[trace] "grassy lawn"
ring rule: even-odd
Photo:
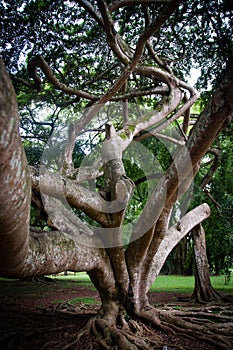
[[[173,292],[188,293],[192,293],[194,288],[194,276],[188,276],[166,275],[159,275],[156,280],[153,284],[150,291],[155,292]],[[225,286],[225,276],[211,276],[211,282],[213,286],[216,290],[221,291],[228,293],[233,294],[233,275],[229,283]],[[74,274],[70,273],[70,274],[66,276],[62,275],[55,276],[56,279],[66,281],[78,281],[81,285],[88,286],[92,285],[88,276],[84,271],[80,273]]]
[[[186,293],[191,294],[194,289],[194,276],[163,275],[159,275],[153,284],[150,290],[152,292],[171,292]],[[52,278],[60,282],[63,288],[72,288],[75,281],[78,285],[86,287],[91,290],[95,290],[95,289],[87,274],[84,272],[74,274],[71,272],[67,275],[60,274],[55,276],[47,276]],[[233,275],[229,282],[225,285],[225,276],[211,276],[211,282],[213,286],[217,291],[224,292],[227,294],[233,294]],[[28,285],[22,286],[20,290],[21,294],[37,291],[40,290],[42,293],[47,291],[48,287],[42,284],[40,285],[34,284],[36,285]],[[8,289],[10,290],[11,288],[9,284],[5,289],[5,294]],[[9,279],[0,278],[0,281],[6,281],[10,281]],[[13,279],[10,280],[13,281],[15,280]]]
[[[55,280],[57,282],[53,284],[43,283],[23,283],[19,285],[13,283],[16,279],[10,279],[0,278],[0,283],[2,280],[2,287],[0,290],[0,297],[6,295],[10,296],[15,294],[19,297],[25,298],[25,296],[38,298],[38,293],[42,293],[44,296],[49,295],[58,289],[63,289],[67,290],[76,288],[76,286],[85,287],[90,290],[95,290],[95,288],[90,280],[88,275],[84,272],[74,274],[70,271],[68,275],[61,274],[54,276],[47,276]],[[194,276],[161,275],[160,274],[153,284],[150,290],[152,292],[185,293],[192,294],[194,287]],[[233,295],[233,275],[226,286],[224,276],[212,276],[211,281],[214,288],[218,291]],[[79,302],[89,305],[100,303],[94,297],[85,295],[85,294],[69,299],[68,304],[73,305]],[[64,300],[57,297],[54,299],[54,303],[57,304],[67,302],[66,298],[68,297],[64,293]],[[12,281],[12,284],[8,283]]]
[[[159,275],[156,280],[153,284],[150,291],[171,292],[192,293],[194,288],[194,276],[190,276],[164,275]],[[227,285],[225,285],[225,277],[223,276],[211,276],[211,282],[213,286],[216,290],[225,292],[233,294],[233,277]]]

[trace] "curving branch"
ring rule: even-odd
[[[125,91],[127,92],[120,93],[115,96],[110,100],[113,101],[121,101],[125,99],[129,99],[128,100],[139,97],[153,95],[168,95],[169,91],[169,88],[166,86],[156,86],[148,89]]]
[[[182,98],[182,94],[179,88],[175,87],[173,87],[168,97],[164,97],[156,108],[151,115],[143,117],[137,124],[134,131],[133,136],[136,136],[136,134],[153,126],[162,121],[176,109],[180,102]],[[179,117],[177,116],[176,120]],[[164,126],[163,129],[165,128]]]
[[[0,270],[3,274],[12,273],[16,270],[20,271],[24,260],[27,254],[28,246],[29,223],[30,207],[31,191],[30,180],[27,167],[27,160],[22,145],[19,133],[19,125],[18,108],[14,89],[10,79],[6,71],[2,60],[0,58],[0,128],[1,132],[0,137],[0,200],[1,204],[0,217],[1,236],[0,255]]]
[[[75,0],[73,1],[77,3],[81,6],[91,15],[91,17],[95,19],[100,26],[104,29],[104,25],[103,21],[101,17],[101,15],[97,9],[92,5],[90,1],[86,0]]]
[[[103,0],[99,0],[97,1],[100,12],[102,16],[103,23],[105,32],[106,32],[108,43],[112,50],[121,62],[125,65],[129,64],[130,50],[126,42],[117,32],[114,28],[114,23],[112,19],[107,5],[105,1]]]
[[[95,249],[90,246],[81,246],[78,241],[69,237],[64,233],[57,231],[37,233],[29,231],[29,227],[31,188],[30,178],[25,155],[22,148],[19,134],[18,115],[16,98],[12,84],[0,59],[0,113],[1,135],[0,142],[1,168],[0,197],[4,205],[1,209],[0,215],[1,233],[0,258],[0,270],[2,276],[13,277],[18,277],[38,275],[44,275],[50,273],[57,273],[67,269],[77,271],[99,269],[102,264],[105,266],[102,272],[104,278],[105,271],[108,271],[105,282],[109,281],[113,284],[114,279],[108,258],[104,250]],[[76,235],[80,233],[76,228]],[[92,239],[87,236],[86,239]]]
[[[97,0],[97,3],[102,17],[105,31],[109,37],[110,36],[113,34],[114,27],[113,29],[113,22],[106,3],[104,0]]]
[[[54,88],[70,95],[73,95],[90,100],[95,101],[98,99],[98,96],[85,92],[85,91],[74,88],[68,87],[57,79],[52,70],[46,62],[41,56],[37,56],[35,57],[29,61],[28,68],[29,76],[34,80],[34,84],[33,87],[40,91],[42,90],[42,85],[41,80],[38,74],[37,73],[37,67],[41,68],[41,69],[50,83],[54,86]]]
[[[173,74],[172,70],[166,62],[166,61],[160,58],[155,52],[150,42],[150,40],[147,40],[146,46],[149,54],[150,56],[158,66],[164,69],[170,73],[171,74]]]
[[[218,134],[222,130],[223,126],[232,116],[233,106],[232,97],[230,92],[233,88],[233,74],[231,69],[227,69],[218,88],[214,91],[211,99],[205,109],[201,114],[198,120],[193,128],[186,145],[180,148],[176,154],[173,162],[164,177],[158,183],[156,188],[149,198],[139,219],[132,235],[132,241],[127,249],[127,253],[131,260],[130,262],[131,266],[143,263],[144,256],[144,252],[140,252],[138,248],[145,244],[145,234],[142,238],[142,232],[148,233],[156,223],[160,216],[164,205],[175,199],[178,191],[184,192],[180,186],[186,183],[188,178],[192,179],[196,172],[199,164],[202,158],[210,147]],[[134,271],[132,270],[131,276],[134,278]]]
[[[174,225],[166,232],[165,236],[161,242],[155,255],[154,254],[153,263],[147,282],[147,291],[149,290],[155,279],[158,275],[168,256],[172,250],[180,241],[183,238],[195,227],[210,216],[210,209],[208,205],[204,203],[192,210],[183,217],[179,223]]]
[[[168,126],[173,122],[175,121],[189,109],[198,98],[199,94],[192,96],[183,106],[179,108],[177,112],[176,112],[169,118],[165,120],[157,127],[153,129],[153,134],[157,134]]]
[[[144,31],[140,36],[135,49],[134,56],[130,64],[131,69],[135,69],[136,66],[143,52],[145,46],[149,38],[157,32],[161,27],[167,21],[173,13],[178,7],[182,0],[172,0],[174,1],[168,3],[161,11],[157,17],[152,22]]]
[[[66,201],[72,208],[81,209],[85,213],[91,218],[105,227],[108,223],[107,216],[105,215],[104,210],[106,206],[106,203],[102,197],[97,193],[91,191],[84,187],[79,185],[73,181],[66,178],[57,173],[52,174],[52,173],[45,172],[42,174],[38,174],[37,169],[30,167],[31,173],[32,189],[45,195],[50,196],[54,198],[62,201]]]

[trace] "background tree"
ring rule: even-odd
[[[232,231],[233,223],[231,214],[232,210],[233,181],[231,176],[232,172],[232,123],[220,136],[215,145],[215,146],[220,148],[219,154],[218,165],[219,165],[210,181],[206,192],[209,197],[210,195],[211,216],[204,226],[206,231],[207,241],[207,249],[209,260],[210,268],[213,273],[218,274],[223,273],[229,275],[232,264]]]
[[[232,55],[232,37],[228,26],[232,20],[231,11],[225,2],[171,1],[79,1],[23,1],[15,3],[5,1],[0,5],[2,30],[1,38],[2,56],[15,85],[22,117],[21,128],[23,137],[28,135],[33,142],[34,150],[44,148],[40,169],[28,166],[18,130],[18,109],[13,87],[2,63],[0,72],[1,188],[0,193],[2,206],[0,212],[1,232],[0,267],[2,276],[33,276],[69,270],[87,271],[100,295],[102,304],[98,317],[91,320],[87,327],[100,336],[102,347],[126,349],[149,349],[149,345],[132,334],[133,323],[127,323],[126,313],[163,329],[185,329],[188,335],[195,333],[196,337],[206,336],[206,340],[223,347],[230,342],[221,335],[232,333],[227,324],[220,330],[217,323],[205,325],[191,325],[178,313],[159,312],[149,304],[147,293],[169,254],[179,241],[210,215],[209,205],[201,204],[186,214],[182,207],[182,198],[189,188],[202,160],[218,135],[230,121],[233,109],[232,98],[233,78],[231,61]],[[158,172],[155,165],[153,174],[144,174],[122,160],[133,144],[143,139],[151,140],[155,136],[171,144],[170,158],[164,147],[156,154],[167,154]],[[197,91],[183,79],[195,61],[202,66],[203,74],[200,83],[207,84],[206,65],[212,63],[208,82],[212,84],[220,66],[221,72],[201,114],[196,118],[190,117],[189,109],[198,97]],[[48,224],[42,232],[31,229],[29,223],[31,203]],[[130,227],[125,225],[131,202],[135,209],[136,222]],[[132,196],[136,184],[140,185],[143,202],[141,207]],[[137,162],[146,153],[131,151],[131,163]],[[100,144],[96,151],[89,153],[94,144]],[[177,130],[174,136],[171,126],[174,122]],[[122,102],[121,107],[113,108],[115,102]],[[156,180],[154,188],[150,186],[150,180]],[[177,219],[177,205],[182,215]],[[73,151],[79,149],[80,157]],[[194,46],[197,54],[192,55]],[[82,166],[77,168],[83,158]],[[144,176],[148,177],[145,185]]]

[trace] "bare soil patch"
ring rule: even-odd
[[[90,285],[83,286],[79,282],[69,281],[55,281],[41,280],[25,281],[19,280],[7,281],[0,281],[0,325],[1,329],[0,340],[0,349],[35,350],[48,350],[61,349],[79,350],[99,349],[96,338],[90,334],[83,336],[77,343],[77,335],[80,329],[82,329],[91,317],[95,315],[100,306],[100,300],[97,291]],[[144,336],[152,340],[159,338],[161,346],[154,348],[163,350],[202,349],[209,349],[213,350],[219,348],[207,344],[203,341],[198,341],[194,339],[190,339],[178,334],[167,334],[164,332],[156,330],[148,324],[144,331]],[[158,293],[150,293],[150,299],[152,304],[161,309],[179,309],[191,307],[189,303],[189,295],[180,293],[174,293],[160,292]],[[194,305],[191,309],[195,310]]]

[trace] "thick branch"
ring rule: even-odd
[[[70,237],[66,234],[60,231],[42,232],[44,231],[36,233],[34,232],[30,232],[29,249],[28,255],[24,263],[24,270],[16,272],[14,276],[28,276],[53,274],[68,270],[73,271],[89,271],[98,266],[98,262],[97,261],[101,259],[101,251],[90,246],[92,245],[87,246],[81,245],[79,241],[73,237]],[[77,230],[77,236],[79,233]]]
[[[79,239],[76,238],[84,233],[77,228],[75,237],[71,238],[59,231],[33,233],[29,236],[30,194],[30,184],[25,155],[22,149],[18,127],[18,117],[16,99],[14,91],[10,80],[1,61],[0,62],[0,128],[1,132],[0,139],[0,174],[1,178],[0,185],[1,189],[0,194],[1,203],[5,205],[1,207],[0,214],[1,235],[0,256],[0,270],[2,275],[6,276],[16,277],[40,275],[56,273],[66,270],[83,271],[88,271],[95,270],[96,275],[101,277],[100,283],[108,295],[115,294],[115,279],[112,272],[111,265],[105,251],[91,247],[91,237],[86,237],[90,244],[86,246],[82,246]]]
[[[233,103],[232,96],[231,92],[233,88],[233,72],[232,67],[228,67],[228,69],[225,74],[222,80],[219,84],[211,99],[208,104],[204,110],[201,114],[192,130],[191,134],[187,143],[187,146],[190,151],[190,156],[192,160],[193,164],[195,164],[201,160],[211,146],[213,142],[217,136],[224,128],[228,124],[232,117],[233,111]]]
[[[103,0],[98,0],[98,5],[100,12],[102,16],[103,24],[104,29],[107,35],[108,43],[112,50],[116,55],[121,62],[126,65],[129,63],[128,46],[124,39],[115,31],[114,27],[114,23],[112,19],[107,5],[105,1]]]
[[[110,15],[106,2],[103,0],[97,0],[98,5],[100,12],[102,16],[104,27],[106,32],[108,36],[111,35],[112,35],[113,26],[113,22]]]
[[[106,203],[102,197],[95,192],[90,191],[86,188],[74,183],[74,181],[68,179],[63,177],[57,173],[53,174],[48,172],[43,172],[45,173],[39,175],[35,169],[31,167],[31,174],[32,188],[43,194],[56,198],[60,200],[65,200],[73,208],[80,209],[84,211],[88,216],[104,226],[108,225],[108,221],[104,212],[104,208],[106,208]]]
[[[26,257],[28,246],[29,218],[30,210],[30,180],[28,174],[26,157],[21,142],[18,130],[19,129],[18,118],[18,110],[15,93],[12,84],[3,64],[2,60],[0,60],[0,152],[0,200],[1,204],[0,213],[1,240],[0,251],[0,270],[4,273],[11,273],[16,270],[20,271],[22,267],[22,263]]]
[[[206,219],[210,216],[210,207],[205,203],[192,210],[183,217],[178,225],[176,224],[169,229],[166,233],[164,238],[158,248],[153,260],[153,265],[150,271],[150,274],[148,278],[147,285],[147,289],[148,291],[155,279],[158,275],[168,256],[172,250],[179,242],[183,238],[196,226]]]
[[[108,235],[105,239],[108,245],[109,249],[107,249],[113,268],[114,273],[119,287],[119,291],[122,295],[126,295],[128,290],[129,280],[124,252],[121,227],[129,200],[134,187],[133,183],[126,176],[124,166],[122,160],[122,141],[117,134],[112,124],[106,124],[106,138],[102,148],[102,157],[105,183],[103,187],[103,192],[105,196],[109,201],[109,206],[116,209],[109,216],[111,222],[109,226],[109,231]]]

